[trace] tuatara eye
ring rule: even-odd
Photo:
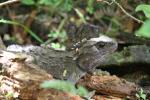
[[[104,48],[106,44],[107,43],[101,42],[100,42],[96,44],[96,46],[99,50],[99,48]]]

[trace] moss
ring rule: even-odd
[[[126,48],[124,50],[120,52],[116,52],[109,56],[109,63],[115,64],[114,63],[118,65],[122,64],[123,63],[129,62],[133,62],[134,58],[135,57],[131,57],[133,56],[131,55],[129,50]]]

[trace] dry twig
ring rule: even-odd
[[[14,3],[20,2],[20,0],[10,0],[0,3],[0,7],[8,5]]]
[[[125,15],[126,13],[126,15],[134,20],[139,23],[145,23],[143,21],[133,16],[126,11],[116,0],[111,0],[111,2],[109,2],[105,0],[99,0],[97,1],[101,1],[108,4],[108,5],[112,5],[113,3],[117,5],[122,11]]]

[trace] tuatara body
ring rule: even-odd
[[[80,43],[80,48],[79,46],[78,51],[74,50],[70,51],[65,51],[55,50],[51,48],[36,46],[29,45],[27,46],[11,45],[7,47],[7,51],[9,51],[18,53],[24,53],[33,57],[34,59],[27,58],[26,60],[32,62],[36,64],[46,71],[51,74],[56,78],[61,79],[69,79],[73,81],[76,81],[87,72],[93,71],[96,67],[100,66],[102,61],[105,60],[105,57],[115,51],[117,47],[117,42],[111,38],[107,37],[108,36],[101,35],[101,36],[96,38],[92,38],[88,40],[85,40]]]

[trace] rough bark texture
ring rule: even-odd
[[[12,99],[14,98],[18,98],[22,100],[48,100],[46,99],[53,100],[81,100],[83,99],[79,96],[72,95],[68,93],[67,93],[52,89],[44,89],[40,87],[40,84],[44,81],[53,79],[51,75],[52,74],[49,74],[44,70],[39,67],[39,66],[34,64],[30,62],[30,63],[25,61],[25,57],[29,57],[26,55],[22,55],[18,53],[14,53],[3,51],[2,50],[0,61],[3,65],[3,69],[4,69],[2,73],[3,73],[0,77],[1,86],[0,89],[0,99],[14,100]],[[6,96],[11,93],[12,93],[10,96]]]
[[[83,100],[80,96],[76,95],[72,95],[72,94],[56,90],[52,89],[43,89],[39,87],[40,83],[39,81],[33,81],[27,82],[23,81],[19,81],[15,79],[8,77],[4,76],[0,76],[1,85],[0,90],[0,99],[3,100],[14,100],[14,98],[17,99],[17,98],[23,100]],[[11,93],[12,93],[10,96],[6,96]]]
[[[81,79],[78,84],[82,85],[86,87],[91,90],[96,90],[97,93],[107,94],[108,95],[120,97],[127,98],[125,97],[129,96],[129,98],[134,100],[135,98],[135,94],[137,91],[137,87],[134,83],[128,82],[126,80],[118,78],[119,77],[112,75],[114,76],[106,75],[102,76],[98,76],[94,75],[95,76],[86,75],[88,76],[84,77],[84,79]]]

